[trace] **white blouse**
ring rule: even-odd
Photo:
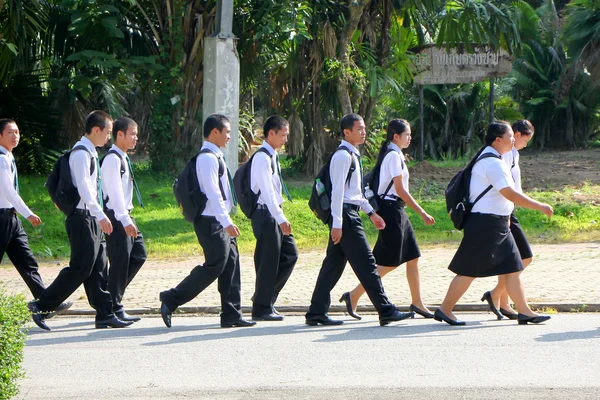
[[[479,161],[473,166],[470,185],[470,202],[474,201],[490,184],[494,187],[478,201],[473,208],[472,212],[505,216],[510,215],[514,208],[514,204],[503,196],[499,191],[507,187],[514,187],[514,183],[509,168],[505,162],[500,159],[490,157]],[[484,149],[481,155],[489,153],[499,154],[493,147],[489,146]]]

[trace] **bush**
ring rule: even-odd
[[[29,319],[29,314],[23,295],[18,295],[14,296],[8,295],[0,287],[0,400],[7,400],[19,393],[17,381],[23,374],[21,364],[23,360],[23,350],[26,334],[26,330],[24,326]]]

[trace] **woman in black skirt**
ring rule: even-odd
[[[551,318],[533,312],[528,306],[520,276],[523,266],[521,256],[509,227],[509,219],[515,204],[527,208],[538,210],[550,217],[554,212],[550,205],[538,202],[515,190],[509,167],[501,160],[500,155],[511,151],[514,143],[514,135],[510,125],[502,120],[490,124],[485,137],[486,146],[477,156],[490,152],[498,157],[483,158],[475,164],[472,170],[470,186],[470,201],[473,202],[490,184],[493,188],[475,204],[464,225],[464,236],[458,249],[448,268],[457,274],[451,283],[445,298],[440,307],[434,314],[435,319],[453,325],[465,325],[464,321],[459,321],[452,312],[454,306],[466,291],[475,278],[502,275],[508,294],[517,306],[519,324],[536,323],[543,322]]]
[[[421,216],[424,223],[428,226],[435,223],[434,218],[425,212],[409,193],[409,174],[402,151],[410,145],[411,137],[411,129],[409,123],[402,119],[394,119],[388,123],[386,140],[380,150],[376,164],[376,168],[380,166],[379,187],[370,189],[376,190],[382,199],[378,213],[384,220],[386,224],[385,229],[379,231],[378,239],[373,250],[373,254],[376,260],[378,272],[382,277],[400,265],[406,262],[406,273],[412,300],[410,310],[421,315],[426,318],[434,318],[421,299],[420,282],[418,262],[421,255],[412,226],[404,209],[405,203]],[[357,302],[365,292],[363,286],[359,284],[356,288],[349,292],[344,293],[339,302],[345,302],[349,315],[357,319],[362,319],[356,312]]]
[[[511,151],[502,155],[503,161],[509,166],[514,182],[516,191],[523,193],[521,182],[521,170],[519,164],[520,157],[519,151],[526,147],[529,142],[533,137],[534,132],[534,128],[530,121],[526,120],[519,120],[512,125],[514,136],[514,146]],[[499,320],[504,316],[510,319],[517,319],[517,313],[511,308],[508,295],[505,288],[505,283],[504,276],[498,276],[498,285],[492,290],[483,294],[482,301],[487,301],[492,312],[496,315]],[[510,229],[520,254],[524,269],[533,261],[533,253],[523,230],[513,211],[510,217]]]

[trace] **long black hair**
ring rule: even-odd
[[[381,147],[377,159],[376,166],[382,165],[381,164],[390,144],[393,141],[395,133],[400,135],[406,132],[410,127],[409,122],[404,119],[398,119],[394,119],[389,122],[386,131],[386,138]]]

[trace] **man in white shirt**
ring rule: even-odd
[[[30,210],[19,195],[18,174],[15,159],[12,153],[13,149],[18,146],[20,139],[20,132],[15,120],[2,118],[0,122],[0,262],[6,253],[30,290],[34,298],[39,298],[46,288],[38,271],[38,264],[29,246],[28,239],[17,213],[23,216],[35,227],[39,226],[42,222],[40,218]],[[60,304],[55,311],[59,312],[66,311],[73,303],[69,302]]]
[[[366,237],[358,211],[362,209],[369,217],[378,230],[385,229],[385,222],[373,209],[363,194],[362,165],[357,146],[364,143],[366,136],[366,128],[362,117],[356,114],[348,114],[343,117],[340,124],[343,139],[340,145],[350,151],[336,151],[330,160],[330,179],[332,184],[331,207],[332,218],[330,223],[331,233],[326,255],[319,274],[306,318],[306,325],[338,325],[344,322],[340,320],[332,320],[327,314],[331,301],[330,293],[340,278],[348,261],[378,312],[381,326],[411,317],[414,313],[400,313],[389,300],[384,290],[371,249]],[[347,183],[346,180],[352,165],[356,166]]]
[[[253,158],[250,174],[251,189],[254,193],[259,194],[257,208],[252,216],[252,226],[256,241],[254,257],[256,276],[255,292],[253,297],[252,320],[273,321],[282,321],[283,317],[274,307],[277,298],[291,274],[298,258],[298,252],[294,238],[291,231],[291,225],[284,215],[281,205],[285,200],[282,195],[282,190],[291,199],[281,176],[281,169],[277,152],[288,140],[289,130],[289,123],[282,117],[276,115],[268,118],[265,123],[263,132],[265,138],[261,147],[269,153],[257,152]]]
[[[226,167],[221,148],[226,146],[230,138],[230,121],[225,115],[213,114],[207,117],[203,127],[204,144],[196,160],[196,171],[201,192],[205,194],[207,199],[206,205],[201,215],[194,223],[194,229],[205,256],[205,263],[195,267],[186,278],[174,288],[160,293],[161,307],[161,315],[166,326],[171,327],[172,314],[177,308],[193,299],[213,282],[218,279],[218,288],[221,298],[221,328],[254,326],[255,322],[243,319],[241,309],[241,283],[239,257],[236,238],[240,233],[238,228],[232,221],[229,214],[234,204],[234,199],[229,172]],[[221,177],[219,171],[227,170]]]
[[[85,123],[85,135],[75,144],[74,149],[81,145],[86,148],[72,151],[69,158],[69,166],[73,184],[76,188],[81,199],[72,214],[67,216],[65,225],[71,248],[70,265],[63,268],[49,287],[45,290],[37,301],[28,304],[33,320],[41,329],[50,330],[45,321],[45,313],[55,310],[58,305],[66,299],[83,283],[89,303],[96,311],[95,328],[119,328],[129,326],[132,322],[119,320],[113,313],[110,294],[107,290],[107,263],[104,238],[103,234],[111,234],[113,229],[111,222],[103,211],[101,183],[101,174],[96,147],[105,145],[109,138],[112,127],[112,118],[103,111],[93,111],[87,117]]]
[[[136,275],[146,260],[147,255],[143,237],[130,213],[133,208],[133,196],[134,188],[139,202],[143,208],[141,197],[135,181],[127,151],[135,148],[138,138],[138,125],[131,119],[124,116],[114,121],[112,133],[114,144],[101,162],[102,184],[105,203],[105,211],[113,227],[113,232],[106,239],[108,256],[110,263],[108,278],[108,289],[111,295],[113,310],[117,317],[122,320],[135,322],[141,319],[126,313],[122,304],[122,298],[127,287]]]

